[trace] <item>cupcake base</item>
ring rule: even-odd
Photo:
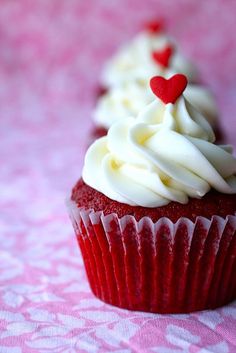
[[[125,309],[161,313],[185,313],[199,310],[212,309],[224,305],[236,298],[236,216],[228,216],[224,218],[213,216],[211,220],[198,216],[194,222],[186,218],[181,218],[175,223],[164,216],[154,223],[150,217],[144,217],[138,221],[131,215],[120,217],[114,213],[106,215],[98,211],[88,210],[78,207],[76,203],[70,200],[68,205],[70,214],[83,258],[89,282],[93,293],[100,299],[108,303]]]

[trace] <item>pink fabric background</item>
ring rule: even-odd
[[[186,315],[163,316],[120,310],[98,301],[90,292],[73,232],[65,207],[64,199],[80,174],[84,151],[86,146],[86,135],[91,125],[90,116],[94,100],[94,95],[103,63],[118,45],[132,37],[146,20],[156,17],[164,17],[168,32],[174,36],[182,48],[197,64],[202,78],[215,93],[221,114],[222,123],[230,143],[234,143],[236,128],[236,85],[235,81],[236,69],[236,2],[232,0],[148,0],[109,0],[0,0],[0,9],[0,208],[0,353],[71,352],[106,352],[127,353],[131,352],[190,353],[231,353],[236,352],[236,302],[217,310]]]

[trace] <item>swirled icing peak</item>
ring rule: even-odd
[[[140,112],[136,118],[131,117],[117,122],[109,129],[107,136],[99,139],[93,143],[87,151],[82,175],[85,183],[114,200],[134,206],[155,207],[163,206],[173,201],[181,203],[187,203],[189,197],[199,198],[203,196],[212,188],[223,193],[236,193],[236,160],[232,154],[231,146],[219,146],[214,144],[215,136],[209,124],[199,112],[182,95],[173,102],[164,103],[161,99],[157,98]]]

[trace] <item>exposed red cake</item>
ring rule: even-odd
[[[103,87],[102,85],[98,87],[96,93],[96,97],[99,98],[104,95],[108,92],[108,88],[104,86]]]
[[[95,141],[97,139],[106,135],[107,133],[107,129],[103,127],[99,126],[94,126],[91,131],[90,136],[91,142]]]
[[[94,209],[94,211],[103,211],[105,215],[115,212],[120,218],[125,215],[133,215],[137,221],[146,216],[150,217],[155,223],[160,217],[167,217],[174,222],[178,220],[181,217],[186,217],[194,221],[198,215],[210,219],[214,215],[225,217],[228,215],[234,215],[236,211],[236,194],[229,195],[220,193],[216,191],[212,190],[200,199],[190,198],[188,203],[183,205],[177,202],[172,202],[165,206],[154,208],[148,208],[136,206],[132,206],[114,201],[110,199],[101,193],[84,183],[84,182],[81,178],[72,190],[72,199],[76,202],[79,207],[83,207],[86,209]]]

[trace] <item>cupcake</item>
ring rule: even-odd
[[[113,123],[119,119],[137,115],[142,109],[154,99],[152,92],[149,88],[149,78],[155,75],[161,75],[167,78],[171,77],[173,73],[180,72],[188,76],[190,83],[185,91],[185,95],[197,109],[205,116],[212,126],[217,135],[217,140],[221,140],[220,130],[218,120],[218,113],[215,101],[210,91],[201,85],[192,82],[196,79],[196,70],[179,52],[168,37],[162,33],[159,23],[150,23],[146,30],[140,33],[131,43],[120,50],[106,65],[102,77],[102,86],[93,114],[93,118],[95,125],[92,131],[91,136],[93,140],[106,134],[108,129]]]
[[[151,88],[156,97],[154,101],[141,110],[136,119],[132,117],[114,123],[106,136],[99,139],[92,144],[87,152],[81,178],[73,188],[69,203],[70,214],[81,251],[91,289],[98,298],[112,305],[132,310],[163,313],[182,313],[213,308],[226,304],[236,298],[236,280],[235,276],[236,264],[236,162],[230,146],[214,144],[215,137],[211,126],[199,111],[183,95],[188,81],[184,75],[178,74],[168,79],[156,76],[150,80]]]
[[[133,40],[122,47],[117,52],[106,64],[102,73],[101,80],[102,87],[110,88],[116,86],[135,80],[139,81],[141,83],[151,77],[157,75],[161,75],[167,77],[172,75],[173,73],[180,72],[184,74],[188,77],[189,82],[195,82],[197,79],[197,71],[193,64],[181,54],[173,40],[163,31],[163,26],[158,22],[153,22],[146,25],[145,29],[138,34]]]

